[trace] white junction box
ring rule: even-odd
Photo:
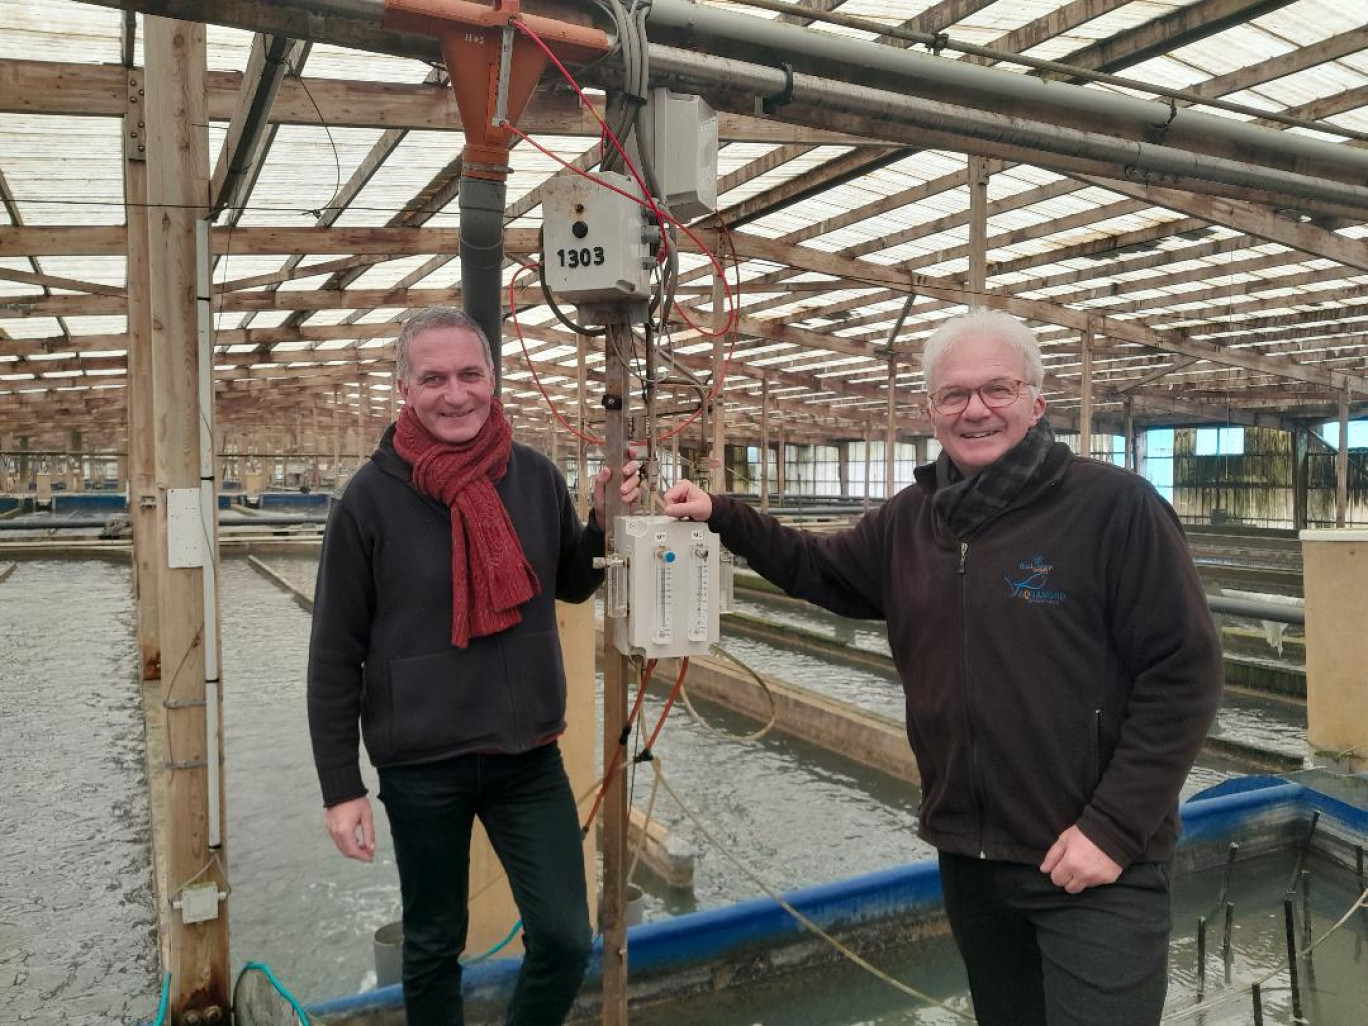
[[[625,559],[627,616],[614,620],[614,643],[620,652],[654,659],[706,654],[719,637],[720,539],[703,524],[661,516],[625,516],[616,518],[614,538],[616,554]]]
[[[650,107],[654,136],[654,165],[666,202],[674,215],[684,220],[692,220],[715,211],[717,207],[717,168],[719,141],[717,115],[700,96],[688,94],[677,94],[665,88],[651,89]]]
[[[651,244],[659,242],[660,231],[649,210],[628,197],[641,194],[636,182],[625,175],[603,172],[596,176],[629,194],[625,197],[576,174],[549,179],[543,191],[543,276],[556,298],[570,303],[601,302],[606,303],[648,299],[651,291],[651,272],[656,263]]]

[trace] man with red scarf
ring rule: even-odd
[[[594,479],[594,514],[581,526],[562,476],[550,460],[514,440],[497,396],[489,344],[477,323],[462,311],[434,306],[407,320],[396,342],[397,384],[406,406],[330,513],[317,579],[308,676],[309,723],[329,834],[344,856],[370,862],[374,853],[374,820],[359,766],[359,739],[377,768],[399,869],[404,925],[403,983],[407,1022],[414,1026],[456,1026],[463,1022],[460,961],[467,931],[469,847],[473,821],[478,815],[506,871],[523,920],[526,959],[507,1016],[512,1026],[545,1026],[562,1022],[582,982],[591,939],[578,815],[556,740],[565,728],[565,681],[555,617],[555,600],[581,602],[592,596],[602,578],[591,562],[604,551],[603,503],[608,467]],[[623,468],[622,500],[637,500],[636,465]]]

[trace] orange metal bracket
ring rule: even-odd
[[[602,30],[521,13],[521,0],[494,0],[493,7],[470,0],[385,0],[385,27],[438,38],[463,123],[466,139],[465,172],[472,177],[502,180],[508,175],[507,156],[513,133],[492,123],[496,106],[504,26],[516,17],[562,57],[573,59],[592,57],[612,49],[610,40]],[[505,118],[515,123],[533,93],[548,60],[543,52],[520,32],[514,36],[505,105]]]

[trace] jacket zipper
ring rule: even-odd
[[[968,541],[962,539],[959,544],[960,553],[959,568],[960,581],[961,669],[964,691],[964,708],[970,756],[970,793],[976,816],[976,844],[979,859],[987,859],[983,846],[982,832],[984,817],[978,777],[977,754],[973,725],[974,720],[970,698],[970,681],[968,665],[967,586],[966,582]]]

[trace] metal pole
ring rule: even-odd
[[[761,411],[760,462],[760,505],[762,510],[769,510],[769,484],[768,479],[770,400],[768,371],[761,370],[761,396],[762,400]]]
[[[1093,355],[1093,340],[1091,332],[1084,331],[1080,340],[1081,360],[1081,378],[1080,385],[1081,403],[1079,417],[1079,455],[1092,456],[1092,445]]]
[[[603,1026],[623,1026],[627,1021],[627,988],[626,891],[628,800],[624,774],[616,772],[607,780],[603,805],[603,890],[599,908],[599,928],[603,938]],[[612,470],[605,493],[606,556],[614,553],[613,525],[624,510],[618,490],[626,447],[626,408],[629,401],[629,370],[626,356],[634,343],[624,310],[620,321],[608,324],[605,365],[605,461]],[[614,646],[615,618],[606,606],[603,659],[604,675],[603,766],[612,766],[628,716],[628,660]]]
[[[576,335],[577,363],[576,379],[577,401],[577,427],[580,436],[577,440],[576,459],[577,474],[576,485],[576,496],[578,512],[582,518],[587,516],[591,499],[587,467],[587,443],[583,440],[587,433],[588,408],[587,397],[586,356],[588,340],[585,335]]]

